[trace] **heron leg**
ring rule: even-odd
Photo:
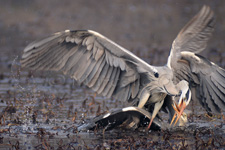
[[[162,100],[156,103],[155,104],[152,116],[151,120],[149,124],[148,129],[150,129],[151,125],[153,121],[153,120],[161,108],[163,104],[164,100]]]
[[[149,98],[150,94],[147,90],[144,90],[141,95],[140,100],[138,106],[139,108],[143,108]]]

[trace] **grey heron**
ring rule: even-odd
[[[207,111],[220,112],[221,109],[225,110],[225,70],[212,62],[197,54],[204,50],[213,31],[215,22],[214,14],[208,6],[203,6],[199,13],[190,20],[182,29],[173,42],[171,50],[169,55],[167,64],[164,66],[154,66],[150,65],[126,49],[120,46],[99,33],[89,30],[68,30],[56,33],[42,40],[36,41],[30,44],[24,49],[21,61],[22,67],[29,68],[35,70],[46,70],[59,71],[67,75],[90,88],[102,96],[111,97],[121,100],[126,100],[133,105],[143,108],[146,103],[154,104],[154,108],[151,120],[149,124],[149,129],[153,120],[162,106],[166,97],[174,98],[176,96],[181,96],[178,103],[179,109],[177,121],[185,108],[189,104],[190,100],[199,100],[201,104]]]
[[[106,114],[102,115],[92,118],[85,123],[81,125],[78,127],[78,131],[96,130],[101,129],[106,130],[110,130],[116,128],[121,128],[126,129],[135,130],[141,127],[145,127],[149,125],[148,124],[151,118],[151,114],[147,111],[143,109],[137,107],[129,106],[130,107],[121,108],[117,108],[113,110],[112,110]],[[166,129],[166,127],[159,118],[156,117],[153,121],[151,128],[151,130],[157,130]]]

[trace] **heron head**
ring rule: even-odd
[[[175,101],[173,107],[176,112],[174,115],[172,120],[171,123],[172,124],[176,116],[177,116],[177,118],[174,124],[175,126],[176,124],[180,118],[182,116],[183,112],[189,103],[191,99],[191,92],[189,88],[188,90],[182,91],[181,94],[180,98],[178,102],[178,105]]]
[[[187,106],[189,103],[191,99],[191,92],[189,88],[188,90],[182,91],[181,90],[181,95],[179,101],[178,102],[178,106],[182,106],[182,104],[185,104]]]

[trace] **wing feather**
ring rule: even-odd
[[[104,60],[103,56],[100,60],[98,60],[96,64],[93,68],[91,72],[86,79],[84,83],[86,85],[89,87],[91,86],[89,84],[94,77],[98,70],[98,69],[104,61]]]
[[[212,100],[211,102],[212,96],[211,97],[210,92],[209,87],[204,84],[203,85],[203,90],[204,96],[206,103],[210,109],[210,110],[214,112],[218,112],[218,108],[219,109],[215,104]]]
[[[84,73],[80,79],[79,82],[83,83],[84,82],[85,83],[89,83],[87,82],[88,78],[88,77],[92,72],[94,68],[98,63],[99,62],[97,62],[92,59],[88,60],[91,62],[87,69],[86,69]]]
[[[95,68],[96,72],[92,79],[88,84],[88,87],[93,87],[97,80],[101,80],[98,78],[102,70],[106,63],[104,60],[103,60],[98,68]]]
[[[192,92],[192,96],[194,100],[199,99],[200,103],[207,111],[220,112],[220,110],[225,110],[225,70],[216,65],[205,58],[197,54],[198,53],[204,50],[211,35],[215,24],[214,14],[208,6],[203,6],[199,13],[190,21],[186,24],[184,28],[180,31],[173,43],[170,55],[168,59],[168,66],[172,68],[174,76],[174,82],[178,83],[179,81],[184,80],[188,81]]]
[[[157,70],[133,54],[102,35],[96,32],[88,30],[83,30],[71,31],[67,30],[65,31],[56,33],[53,35],[42,40],[33,42],[26,47],[22,56],[21,63],[23,67],[25,67],[37,70],[47,70],[60,71],[78,81],[79,83],[84,84],[91,88],[98,93],[108,97],[112,96],[118,99],[127,100],[137,98],[138,93],[141,92],[144,85],[140,81],[140,75],[146,72],[146,76],[149,76],[149,79],[153,80],[154,74]]]
[[[74,75],[73,76],[73,78],[75,78],[77,80],[81,79],[79,77],[78,79],[77,73],[79,73],[83,71],[86,65],[87,66],[88,66],[86,58],[90,58],[91,54],[87,52],[82,51],[80,54],[80,56],[74,58],[74,60],[77,60],[73,62],[73,66],[70,68],[69,73],[70,74]]]
[[[40,52],[35,54],[37,55],[33,54],[35,55],[29,59],[27,63],[27,65],[29,65],[31,67],[39,67],[44,68],[44,64],[50,60],[48,59],[52,59],[50,58],[54,59],[55,54],[57,55],[61,55],[61,54],[65,52],[63,51],[57,51],[59,50],[58,47],[60,46],[55,47],[55,50],[54,50],[47,48],[42,49],[44,50],[42,51],[38,51]],[[34,58],[37,58],[36,61],[33,61]],[[46,52],[48,53],[43,53],[43,51],[48,51]],[[51,53],[53,53],[52,55],[51,57]]]
[[[78,62],[80,58],[84,53],[84,51],[80,50],[78,50],[66,60],[63,60],[67,63],[65,63],[63,69],[62,67],[62,71],[66,74],[68,74],[73,75],[73,71],[72,68],[75,67],[75,66]]]
[[[111,83],[112,86],[111,87],[108,94],[111,95],[115,95],[115,97],[119,99],[119,97],[116,97],[116,92],[114,91],[116,91],[120,88],[117,88],[117,83],[118,85],[119,77],[121,72],[122,71],[117,68],[116,75],[115,73],[115,78],[112,78]]]
[[[92,88],[95,92],[96,90],[98,94],[100,94],[99,89],[100,87],[101,89],[101,84],[102,86],[103,82],[105,82],[105,77],[108,71],[109,66],[106,62],[104,66],[102,69],[100,75],[99,73],[99,77],[95,77],[98,79],[94,86]]]
[[[117,81],[116,77],[117,73],[119,70],[118,68],[113,68],[112,74],[111,74],[108,82],[106,86],[103,91],[103,96],[106,96],[108,93],[109,97],[111,96],[113,91],[112,92],[110,91],[113,86],[115,87],[114,83],[113,85],[115,78]],[[114,90],[113,88],[112,90]]]
[[[178,59],[181,57],[180,52],[185,51],[193,52],[194,53],[198,53],[202,51],[206,48],[207,44],[208,41],[211,36],[214,29],[215,23],[215,19],[214,14],[211,9],[207,6],[203,6],[203,7],[198,14],[191,19],[181,30],[174,41],[173,42],[170,57],[169,57],[171,64],[173,60]]]
[[[175,65],[175,63],[173,63],[172,67],[174,71],[174,79],[178,82],[183,79],[191,83],[190,86],[191,89],[194,90],[196,95],[194,95],[206,109],[206,110],[216,112],[220,112],[220,110],[225,110],[225,84],[224,79],[225,73],[224,69],[209,61],[203,57],[190,52],[182,52],[181,55],[181,59],[182,59],[189,62],[188,64],[178,61]]]
[[[131,98],[133,99],[137,96],[139,87],[139,83],[137,79],[132,85],[131,92],[132,97]]]
[[[109,67],[105,76],[105,78],[104,78],[102,83],[98,91],[98,93],[102,93],[104,95],[106,94],[102,92],[104,91],[102,90],[104,90],[108,83],[113,70],[113,67],[109,66]]]
[[[80,66],[79,67],[79,71],[78,69],[74,75],[77,79],[79,79],[80,82],[81,80],[81,79],[84,75],[86,72],[89,67],[90,69],[90,66],[92,62],[91,58],[90,60],[91,54],[89,53],[90,54],[86,57],[89,59],[86,60],[85,58],[81,59],[83,60],[79,62]]]

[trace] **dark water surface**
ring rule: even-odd
[[[96,96],[94,92],[81,85],[79,85],[73,80],[65,76],[51,72],[32,72],[20,68],[19,60],[23,49],[26,45],[34,40],[42,38],[55,32],[67,29],[91,29],[101,33],[130,50],[149,63],[155,65],[162,65],[166,63],[171,43],[178,32],[191,17],[199,11],[203,4],[208,4],[214,10],[217,17],[217,24],[214,34],[205,51],[201,54],[224,68],[225,66],[225,49],[224,44],[225,34],[225,20],[224,16],[225,10],[225,1],[220,0],[210,1],[193,2],[188,0],[184,1],[132,1],[87,1],[83,0],[71,1],[48,1],[40,0],[30,1],[26,0],[18,1],[12,1],[0,1],[0,119],[0,149],[161,149],[225,149],[225,118],[219,114],[211,116],[207,115],[206,111],[196,102],[192,102],[188,107],[191,113],[188,117],[189,122],[185,128],[176,128],[160,131],[151,131],[147,132],[143,129],[136,131],[126,131],[119,129],[110,131],[86,132],[77,133],[77,127],[83,123],[88,119],[100,114],[105,113],[114,108],[119,108],[126,107],[128,103],[112,99],[108,99],[104,97]],[[168,114],[161,113],[165,123],[167,125]]]
[[[60,74],[56,74],[52,72],[26,72],[22,71],[16,59],[12,64],[10,73],[3,73],[0,81],[1,87],[0,117],[1,121],[0,134],[0,148],[45,149],[96,149],[100,148],[109,149],[128,149],[130,148],[135,149],[164,148],[168,149],[187,148],[221,148],[225,146],[225,119],[219,115],[210,117],[197,103],[190,104],[189,109],[194,112],[189,115],[189,122],[186,127],[180,128],[176,128],[160,131],[151,131],[147,132],[143,129],[136,131],[125,131],[120,129],[109,131],[101,131],[77,132],[77,127],[82,124],[88,119],[100,114],[108,112],[111,108],[120,108],[125,107],[129,104],[116,100],[112,100],[97,96],[90,90],[82,86],[77,85],[75,81]],[[161,113],[167,125],[168,114]]]

